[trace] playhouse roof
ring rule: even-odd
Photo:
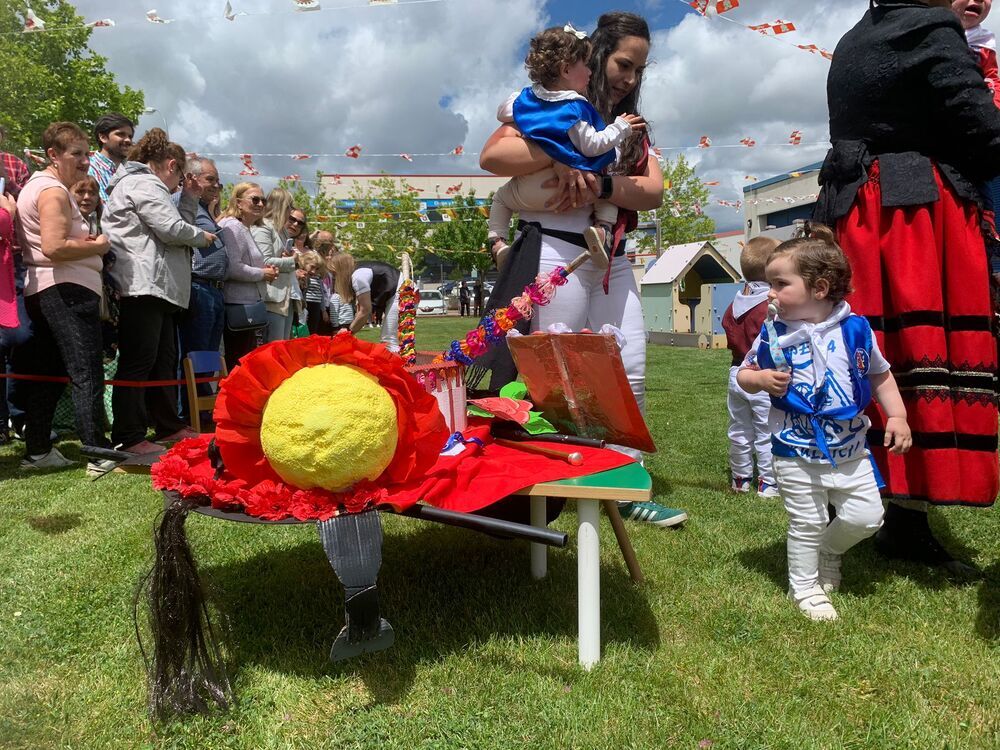
[[[671,284],[689,272],[693,266],[704,265],[709,273],[702,273],[703,276],[723,275],[728,276],[734,281],[739,280],[740,274],[715,248],[711,242],[695,242],[671,246],[665,250],[662,256],[655,261],[642,278],[641,285],[656,284]]]

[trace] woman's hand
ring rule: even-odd
[[[596,175],[575,169],[559,162],[553,162],[553,168],[556,173],[556,178],[543,182],[543,187],[558,189],[557,195],[546,203],[546,207],[556,212],[560,212],[591,203],[596,200],[599,192],[599,185]]]
[[[279,270],[275,267],[271,266],[263,266],[263,279],[268,282],[273,282],[277,278],[279,274]]]
[[[12,221],[15,219],[16,213],[16,202],[13,198],[6,194],[0,194],[0,208],[7,210]]]
[[[205,241],[205,247],[209,247],[215,243],[217,239],[216,235],[212,233],[207,231],[203,231],[203,237]]]
[[[93,250],[94,254],[101,256],[105,255],[110,250],[110,243],[108,237],[102,233],[96,237],[90,238],[88,237],[86,241]]]

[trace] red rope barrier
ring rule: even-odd
[[[102,384],[122,387],[138,387],[136,388],[181,385],[186,384],[187,380],[178,380],[139,381],[119,380],[104,380]],[[65,376],[29,375],[21,374],[6,374],[0,373],[0,379],[8,379],[40,382],[63,383],[69,383],[70,379]],[[193,379],[195,383],[202,383],[217,382],[223,380],[222,376],[207,376]]]

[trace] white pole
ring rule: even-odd
[[[547,546],[540,543],[530,543],[530,567],[532,577],[537,580],[543,579],[547,573]],[[546,498],[531,496],[530,501],[530,522],[533,527],[546,528]]]
[[[581,666],[588,670],[600,660],[600,570],[599,519],[600,505],[598,500],[577,500],[577,507],[579,523],[578,534],[578,639],[579,659]]]

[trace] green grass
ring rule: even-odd
[[[698,748],[796,748],[1000,748],[1000,516],[993,510],[949,509],[932,513],[939,534],[986,569],[986,579],[960,588],[922,567],[883,561],[866,542],[848,554],[838,623],[809,623],[784,600],[784,515],[778,502],[736,497],[726,492],[725,418],[726,353],[651,347],[648,376],[650,426],[661,451],[648,459],[657,501],[687,510],[692,518],[682,531],[628,526],[648,582],[631,585],[606,520],[602,522],[603,661],[588,673],[576,666],[575,552],[551,550],[549,578],[538,583],[530,578],[526,545],[387,516],[381,587],[384,613],[396,630],[393,649],[334,666],[326,655],[342,623],[342,595],[311,527],[255,527],[193,516],[187,524],[191,543],[229,628],[229,657],[238,703],[231,711],[156,726],[146,716],[143,665],[133,634],[131,603],[137,581],[150,563],[152,526],[162,502],[145,477],[114,475],[92,484],[79,469],[35,475],[17,471],[21,444],[0,449],[0,746],[7,748],[89,747],[284,748]],[[462,326],[455,318],[419,322],[421,348],[442,347]],[[573,534],[576,513],[570,508],[554,525]]]

